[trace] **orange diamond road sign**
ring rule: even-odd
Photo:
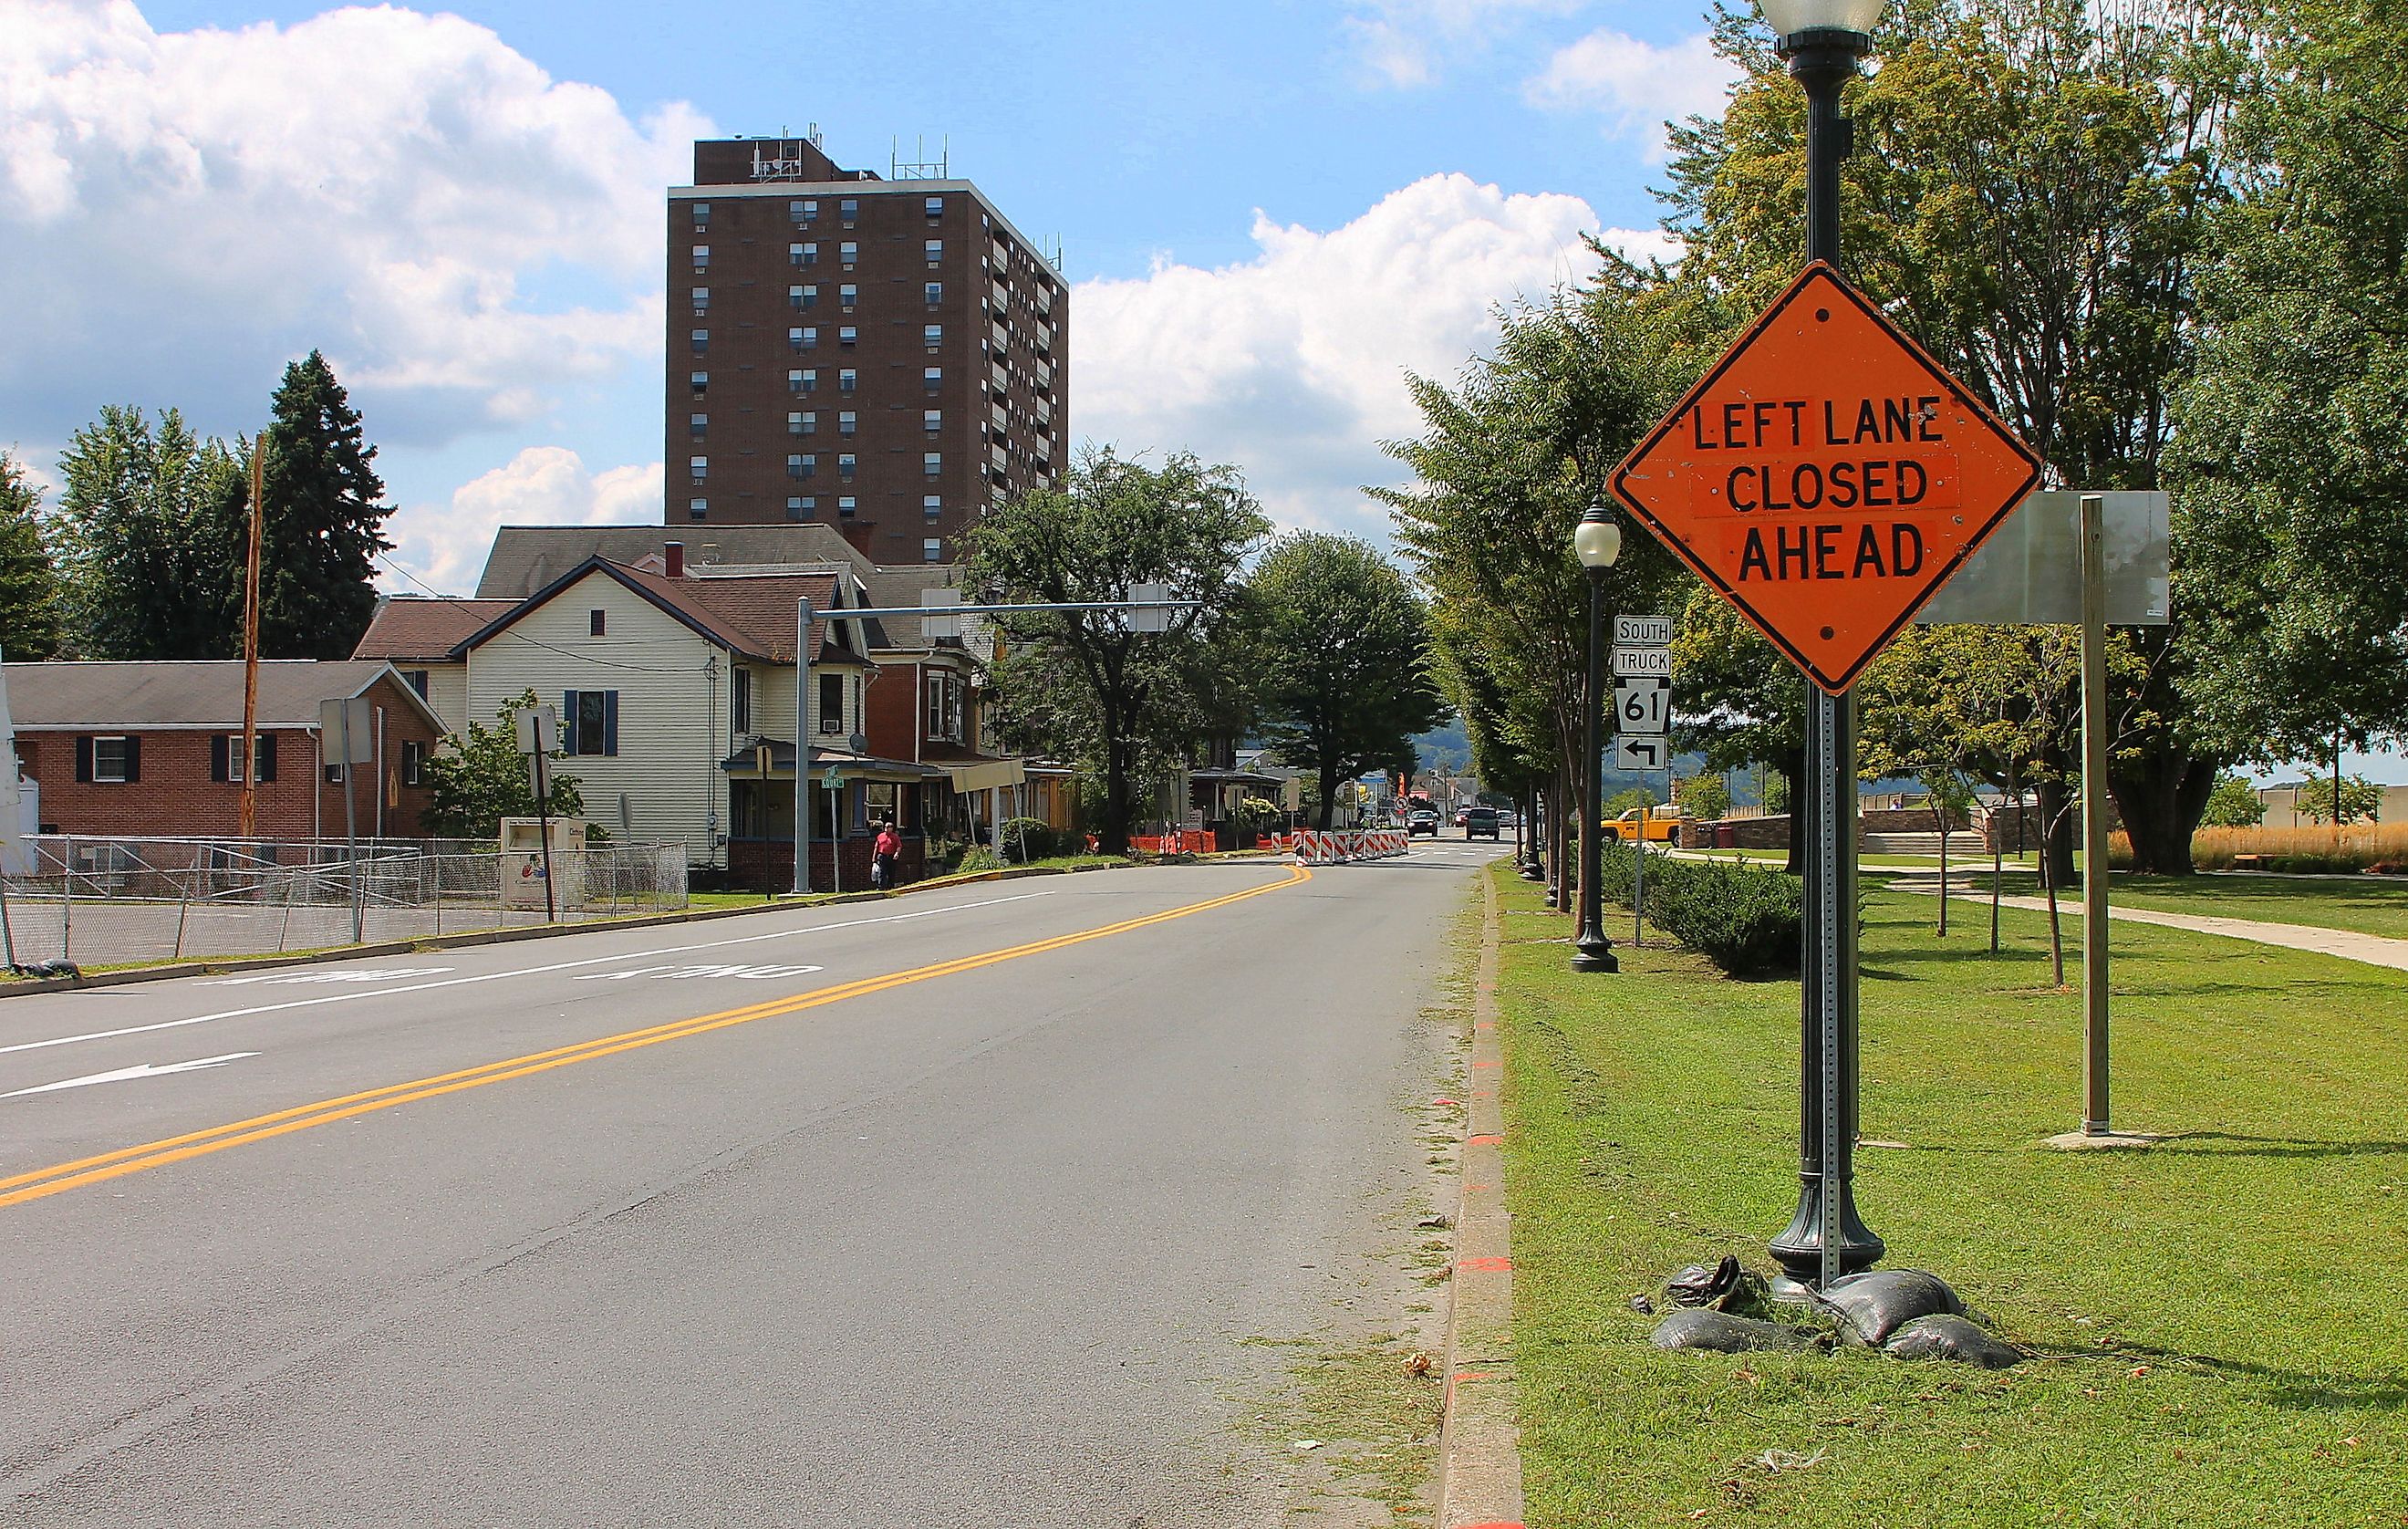
[[[1814,263],[1764,313],[1614,472],[1615,497],[1824,689],[1836,695],[1845,688],[2036,483],[2041,460],[1927,353],[1846,283],[1828,263]]]

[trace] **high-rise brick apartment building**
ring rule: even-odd
[[[724,139],[695,144],[695,184],[667,191],[668,321],[665,435],[666,519],[671,525],[828,521],[880,564],[952,560],[957,533],[983,510],[1030,487],[1058,483],[1067,466],[1067,288],[1054,267],[970,181],[846,171],[810,139]]]

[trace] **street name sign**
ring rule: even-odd
[[[1618,735],[1662,736],[1669,730],[1671,682],[1666,676],[1615,676],[1614,681],[1613,713]]]
[[[1661,736],[1618,736],[1612,756],[1612,769],[1627,772],[1652,772],[1667,768],[1670,754],[1668,740]]]
[[[2042,469],[2038,457],[1933,359],[1827,265],[1817,261],[1770,306],[1613,473],[1616,498],[1826,691],[1840,695],[2029,491]]]

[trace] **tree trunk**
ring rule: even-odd
[[[2132,849],[2135,874],[2186,876],[2194,873],[2191,841],[2212,795],[2221,761],[2200,757],[2169,748],[2153,747],[2139,758],[2110,769],[2108,786]]]
[[[1317,827],[1324,831],[1330,830],[1338,785],[1338,770],[1334,763],[1325,762],[1319,772],[1320,798],[1317,812]]]
[[[1099,838],[1099,851],[1108,856],[1125,856],[1129,849],[1129,829],[1133,808],[1131,801],[1132,788],[1125,748],[1115,740],[1108,739],[1106,746],[1106,792]]]
[[[2060,888],[2071,884],[2075,876],[2073,822],[2065,784],[2056,778],[2044,777],[2037,785],[2042,856],[2046,864],[2042,875],[2048,887]]]
[[[1948,874],[1949,865],[1950,814],[1948,806],[1943,802],[1939,804],[1937,817],[1941,840],[1939,902],[1937,934],[1943,939],[1947,933],[1947,920],[1949,899]]]
[[[1806,848],[1800,829],[1802,791],[1813,788],[1804,781],[1805,770],[1803,744],[1798,750],[1786,753],[1771,764],[1773,771],[1786,782],[1787,811],[1789,821],[1788,846],[1785,869],[1788,874],[1803,876]]]

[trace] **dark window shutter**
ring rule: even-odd
[[[229,778],[229,744],[234,742],[225,735],[212,735],[210,739],[210,781],[215,782],[226,782]]]
[[[604,739],[601,753],[614,757],[618,752],[617,733],[619,691],[614,690],[604,692]]]
[[[124,743],[124,779],[128,784],[140,781],[140,737],[128,735]]]
[[[77,782],[89,783],[93,780],[93,739],[89,736],[78,736],[76,740],[75,778]]]
[[[559,752],[568,756],[577,756],[580,752],[577,726],[580,694],[577,690],[566,690],[564,694],[558,734]]]
[[[256,780],[261,783],[273,783],[277,777],[277,736],[272,733],[260,733],[257,737]]]

